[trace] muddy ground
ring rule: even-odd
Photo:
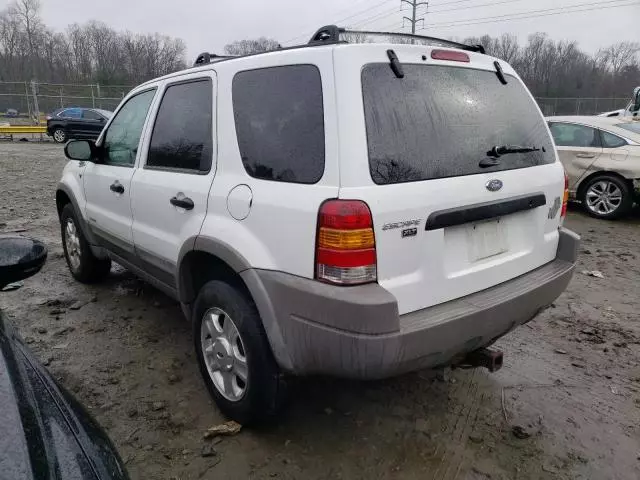
[[[439,377],[425,371],[378,383],[359,383],[320,379],[294,381],[291,403],[279,425],[258,430],[245,430],[212,446],[202,437],[207,428],[225,421],[210,400],[197,371],[190,329],[175,302],[123,270],[114,270],[106,284],[89,287],[74,282],[63,259],[53,193],[65,162],[60,145],[0,142],[0,232],[20,231],[42,239],[50,246],[50,257],[42,272],[16,291],[2,294],[0,303],[39,358],[95,415],[117,445],[133,479],[243,479],[247,478],[312,479],[640,479],[640,213],[619,222],[596,221],[573,209],[565,223],[584,237],[578,271],[567,292],[535,320],[498,342],[505,355],[505,367],[495,375],[482,370],[456,370]],[[580,272],[600,270],[605,278],[596,278]]]

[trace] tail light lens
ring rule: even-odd
[[[320,206],[316,247],[316,278],[322,281],[342,285],[354,285],[377,281],[377,273],[375,239],[371,213],[366,203],[355,200],[328,200]]]
[[[444,50],[434,49],[431,53],[431,58],[437,60],[443,60],[463,62],[470,63],[470,57],[466,53],[458,51],[450,50]]]
[[[567,175],[565,171],[564,178],[564,190],[562,207],[561,212],[561,218],[564,218],[566,216],[569,196],[569,180]]]

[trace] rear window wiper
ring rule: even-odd
[[[495,146],[490,149],[486,154],[488,157],[497,158],[507,154],[518,153],[525,153],[539,151],[545,151],[544,147],[540,148],[533,146],[504,145],[502,146]]]
[[[386,51],[389,59],[391,69],[397,78],[404,78],[404,72],[401,64],[394,50],[390,49]]]

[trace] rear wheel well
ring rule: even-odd
[[[218,257],[209,253],[202,251],[192,251],[186,254],[179,267],[179,278],[180,300],[184,303],[192,303],[195,299],[203,285],[212,280],[222,280],[240,289],[251,299],[249,290],[239,274],[224,261]]]
[[[617,173],[612,171],[607,171],[603,170],[592,173],[581,181],[576,193],[576,199],[582,202],[585,190],[590,181],[595,178],[604,175],[616,177],[629,185],[633,192],[633,181],[628,179]]]
[[[60,217],[63,209],[67,204],[71,203],[71,200],[67,194],[62,190],[57,190],[56,193],[56,205],[59,218]]]

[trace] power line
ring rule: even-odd
[[[374,5],[358,11],[350,15],[328,23],[336,25],[352,18],[365,14],[382,6],[390,2],[396,0],[384,0]],[[316,24],[314,27],[310,27],[306,32],[299,35],[281,43],[286,44],[311,36],[320,25]],[[349,10],[342,10],[341,13],[348,11]]]
[[[501,1],[489,3],[474,5],[450,8],[445,9],[441,10],[436,10],[430,9],[429,14],[443,13],[446,12],[462,10],[466,10],[470,9],[496,5],[519,2],[524,0],[501,0]]]
[[[401,11],[398,7],[399,6],[395,6],[390,9],[384,11],[372,16],[357,21],[351,26],[357,27],[374,22],[375,21],[389,16],[394,13],[397,13]]]
[[[463,20],[448,22],[443,22],[428,24],[429,28],[446,28],[456,26],[461,26],[497,22],[540,17],[554,15],[584,11],[596,10],[599,6],[607,4],[616,3],[630,0],[611,0],[604,1],[571,5],[557,8],[536,10],[516,13],[485,17],[474,18]],[[622,5],[611,5],[610,8],[614,8],[620,6],[625,6],[640,5],[640,2],[633,0],[633,3]],[[568,8],[589,7],[587,6],[593,6],[593,8],[565,11]],[[554,12],[557,10],[563,10],[559,12]]]

